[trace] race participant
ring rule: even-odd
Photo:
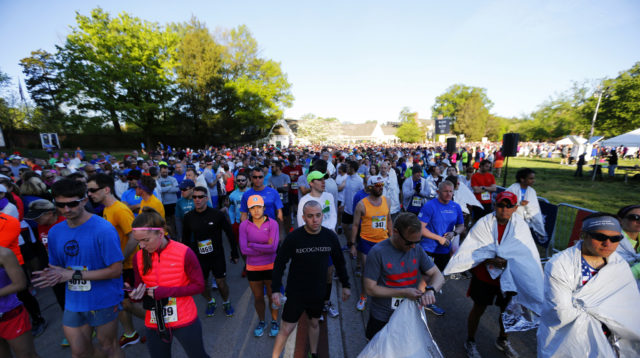
[[[231,248],[231,260],[234,264],[238,262],[238,253],[237,242],[228,220],[220,210],[207,206],[206,188],[198,186],[193,189],[194,210],[185,215],[182,239],[184,243],[196,252],[205,281],[205,288],[202,294],[208,303],[206,311],[207,316],[212,317],[217,306],[216,301],[212,296],[208,281],[209,273],[212,272],[218,288],[223,299],[223,306],[227,317],[233,316],[234,310],[229,299],[229,288],[226,282],[226,270],[225,255],[222,240],[222,231],[224,230]]]
[[[27,285],[26,277],[15,255],[11,249],[0,246],[0,356],[5,357],[12,357],[11,350],[19,358],[37,358],[38,356],[35,350],[29,316],[23,304],[17,297],[17,292],[24,290]]]
[[[467,337],[464,347],[468,357],[480,357],[475,340],[475,335],[481,318],[487,307],[494,304],[500,308],[499,323],[500,334],[495,342],[495,347],[509,357],[518,357],[517,353],[513,348],[507,338],[502,315],[514,295],[518,296],[517,303],[540,315],[543,299],[543,274],[538,251],[527,224],[520,215],[514,215],[517,209],[517,198],[513,193],[506,191],[497,195],[495,213],[482,217],[472,228],[470,232],[450,261],[444,271],[445,275],[463,272],[471,269],[472,276],[467,295],[473,300],[473,306],[468,316]]]
[[[381,177],[375,177],[372,182],[368,187],[368,196],[361,200],[356,206],[354,213],[354,223],[358,223],[360,229],[359,234],[360,239],[357,245],[357,251],[359,254],[362,267],[366,267],[366,258],[371,248],[378,243],[390,237],[393,230],[393,224],[389,210],[389,206],[386,199],[382,194],[384,187],[384,183]],[[351,230],[351,236],[348,244],[352,257],[356,255],[356,239],[358,235],[358,230]],[[356,307],[360,311],[364,311],[367,300],[364,291],[361,295]]]
[[[422,239],[420,244],[424,250],[433,260],[439,270],[443,271],[449,261],[451,253],[451,242],[455,236],[461,234],[464,230],[464,219],[460,205],[453,201],[454,185],[448,181],[444,181],[440,183],[437,193],[437,197],[424,204],[418,216],[422,224]],[[446,311],[434,304],[430,304],[425,307],[433,313],[437,315],[443,315]]]
[[[251,196],[257,194],[263,197],[265,204],[265,214],[272,219],[276,219],[282,222],[283,220],[283,216],[282,209],[283,205],[278,193],[275,189],[264,186],[264,174],[261,168],[258,166],[252,169],[251,174],[251,179],[252,187],[244,193],[241,202],[240,213],[241,211],[241,221],[245,221],[248,217],[247,199]]]
[[[355,195],[359,190],[364,189],[364,185],[363,180],[357,173],[359,165],[356,161],[347,161],[347,177],[341,186],[338,189],[343,191],[344,199],[344,211],[342,217],[342,221],[345,237],[350,238],[351,236],[352,225],[354,224],[354,213],[353,200]]]
[[[239,243],[241,251],[246,257],[246,267],[249,285],[254,296],[254,306],[259,319],[258,324],[253,333],[257,337],[262,336],[266,325],[265,318],[265,302],[264,297],[265,291],[269,298],[271,321],[269,336],[276,337],[279,331],[279,325],[277,321],[278,310],[272,308],[271,287],[272,273],[279,241],[279,230],[278,223],[264,215],[264,201],[260,195],[254,195],[249,198],[248,208],[251,213],[251,218],[241,223],[239,230]]]
[[[87,188],[89,197],[93,202],[104,206],[103,217],[112,224],[118,233],[121,249],[124,257],[122,277],[124,281],[133,286],[134,280],[134,276],[132,262],[132,256],[137,249],[137,241],[130,239],[131,231],[131,225],[134,219],[134,215],[126,205],[116,199],[113,194],[114,186],[114,182],[113,178],[105,174],[100,173],[93,176],[88,179]],[[142,319],[144,318],[144,312],[140,306],[131,302],[127,296],[122,302],[123,309],[119,314],[119,320],[124,330],[123,334],[120,338],[120,345],[122,348],[140,342],[141,338],[133,325],[132,314]]]
[[[322,209],[323,217],[322,222],[322,226],[335,232],[337,220],[337,211],[333,196],[325,191],[325,182],[327,175],[317,171],[313,171],[306,175],[311,191],[300,199],[297,216],[297,222],[304,222],[302,209],[308,201],[315,201],[319,203]],[[328,263],[327,286],[325,296],[325,305],[323,309],[328,312],[330,316],[334,318],[339,315],[338,308],[334,307],[330,299],[334,269],[333,264],[330,259]]]
[[[136,215],[139,211],[140,207],[140,203],[142,199],[137,193],[137,184],[141,176],[141,171],[134,169],[129,171],[127,177],[129,188],[122,194],[121,199],[123,203],[127,204],[131,211]]]
[[[240,213],[241,201],[244,193],[249,189],[248,185],[249,181],[248,176],[250,176],[242,171],[238,172],[235,178],[236,184],[236,188],[229,196],[230,206],[228,212],[233,231],[236,238],[239,238],[239,229],[241,221],[241,211]],[[242,277],[246,277],[246,267],[243,266]],[[246,264],[246,257],[242,255],[244,261]]]
[[[419,300],[421,305],[436,304],[435,293],[440,291],[444,283],[444,278],[441,273],[420,247],[421,224],[415,215],[408,213],[400,213],[394,222],[393,235],[387,240],[382,241],[371,248],[366,263],[364,274],[364,289],[367,295],[371,296],[370,314],[366,329],[366,338],[370,340],[386,325],[394,311],[404,298]]]
[[[640,286],[640,205],[630,205],[622,208],[618,211],[617,216],[621,223],[622,229],[622,233],[625,238],[618,246],[617,251],[630,266],[635,279],[636,279]]]
[[[296,229],[288,235],[277,252],[272,279],[272,300],[278,307],[282,302],[282,294],[278,291],[282,284],[282,278],[286,265],[290,260],[286,289],[287,300],[283,307],[281,329],[275,341],[272,353],[273,358],[279,357],[289,336],[295,327],[302,313],[306,312],[309,319],[309,344],[311,357],[317,357],[317,351],[319,336],[319,329],[318,320],[321,315],[326,291],[327,273],[326,266],[330,256],[335,265],[342,284],[342,298],[344,302],[350,297],[350,287],[344,259],[337,236],[334,232],[322,226],[322,208],[315,200],[306,203],[303,207],[303,218],[305,225]]]
[[[157,180],[157,184],[160,192],[162,205],[163,205],[168,224],[170,228],[174,228],[175,212],[176,204],[178,199],[176,193],[180,193],[178,181],[173,176],[169,176],[169,169],[166,162],[160,162],[160,175]]]
[[[404,181],[402,187],[403,205],[405,210],[416,215],[420,212],[422,205],[426,202],[427,198],[435,196],[435,191],[432,192],[432,186],[430,186],[426,179],[422,177],[422,169],[418,164],[413,164],[411,176],[407,177]]]
[[[62,320],[64,333],[70,344],[73,357],[82,357],[100,354],[112,357],[124,357],[117,335],[119,307],[123,299],[122,265],[123,257],[117,231],[107,220],[87,212],[83,206],[88,202],[86,184],[70,179],[62,179],[52,185],[52,195],[59,214],[67,220],[56,225],[49,230],[49,267],[41,271],[34,272],[33,284],[37,287],[49,287],[61,282],[67,282],[65,301],[65,309]],[[95,328],[99,344],[97,353],[91,341],[91,333]]]
[[[529,168],[522,168],[516,172],[516,183],[505,189],[515,194],[518,199],[518,208],[517,213],[521,215],[529,225],[534,233],[536,241],[541,244],[547,243],[548,239],[545,228],[544,219],[542,215],[536,191],[531,187],[535,182],[535,171]]]
[[[213,204],[211,199],[211,195],[206,181],[204,175],[198,175],[195,168],[191,167],[187,167],[185,175],[185,179],[187,179],[192,180],[195,184],[195,186],[199,186],[207,188],[207,196],[209,204],[209,205],[213,207]]]
[[[204,348],[201,323],[198,317],[196,305],[192,296],[202,292],[204,288],[204,279],[195,254],[190,248],[169,238],[166,233],[166,222],[153,208],[145,207],[132,223],[133,237],[141,248],[134,257],[133,262],[136,286],[130,293],[131,298],[138,300],[142,299],[146,310],[145,321],[148,353],[151,357],[170,358],[172,340],[173,336],[180,342],[188,357],[193,358],[209,358]],[[158,321],[155,308],[158,303],[162,305],[162,321]],[[126,284],[127,289],[132,289]]]
[[[303,167],[297,163],[296,156],[293,154],[289,154],[288,159],[288,164],[281,171],[286,174],[290,177],[290,184],[288,201],[292,212],[297,212],[297,208],[299,199],[298,192],[298,185],[297,183],[298,177],[303,175]]]
[[[115,193],[118,198],[122,198],[123,194],[129,189],[129,183],[127,179],[127,176],[130,170],[126,170],[118,171],[117,176],[117,178],[115,182]]]
[[[184,216],[189,212],[193,210],[194,204],[192,197],[195,184],[192,180],[188,179],[184,179],[179,186],[181,194],[181,198],[177,201],[176,206],[175,214],[176,234],[176,240],[180,243],[182,240],[182,236]]]
[[[269,186],[277,191],[283,206],[282,207],[282,211],[284,219],[281,226],[281,231],[285,233],[289,232],[291,225],[291,208],[288,201],[289,199],[289,187],[291,182],[289,175],[282,173],[282,162],[278,161],[274,161],[272,165],[272,174],[269,180]]]
[[[337,233],[340,234],[342,233],[342,216],[344,209],[344,189],[345,185],[342,184],[346,181],[347,176],[346,171],[346,164],[339,164],[337,170],[336,180],[336,184],[338,187],[338,198],[337,202],[338,210],[338,228]]]
[[[634,278],[627,262],[615,251],[620,241],[624,240],[620,224],[614,215],[603,213],[595,213],[586,217],[582,222],[580,237],[581,241],[575,245],[553,256],[545,266],[544,290],[545,294],[544,305],[537,334],[537,349],[539,357],[638,357],[640,344],[640,313],[632,302],[640,302],[640,294]]]
[[[495,178],[491,172],[491,162],[487,160],[481,160],[479,167],[479,171],[473,174],[471,178],[471,187],[477,199],[482,204],[483,209],[475,207],[473,209],[473,214],[474,220],[478,220],[482,217],[492,212],[492,194],[497,191]]]
[[[138,213],[142,212],[142,208],[147,206],[154,208],[164,219],[165,215],[164,207],[161,201],[153,194],[156,186],[156,182],[151,176],[143,175],[140,179],[137,184],[136,191],[137,196],[141,197],[140,208]]]
[[[400,205],[400,190],[398,185],[397,178],[394,171],[390,172],[390,165],[387,161],[383,161],[380,166],[380,171],[379,175],[370,177],[368,181],[367,185],[371,185],[373,178],[378,177],[382,178],[384,184],[383,195],[387,200],[389,204],[390,208],[390,214],[393,221],[399,213],[401,208]]]

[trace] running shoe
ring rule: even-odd
[[[218,288],[215,278],[213,281],[212,279],[212,283],[211,287],[213,290],[217,290]]]
[[[477,348],[476,342],[467,340],[464,344],[464,348],[466,353],[467,358],[481,358],[481,356]]]
[[[518,353],[513,349],[510,343],[507,339],[502,339],[498,338],[495,343],[496,348],[505,354],[506,357],[511,358],[515,358],[519,357]]]
[[[277,321],[272,320],[271,322],[271,326],[269,335],[270,337],[274,337],[278,335],[279,331],[279,325]]]
[[[217,306],[216,301],[217,300],[213,299],[207,304],[206,315],[209,317],[213,316],[215,312]]]
[[[266,325],[265,321],[259,321],[259,322],[254,331],[254,336],[256,337],[260,337],[264,334],[264,330]]]
[[[33,337],[37,337],[43,334],[46,329],[48,325],[47,321],[43,318],[41,318],[41,320],[35,323],[32,323],[32,333]]]
[[[70,346],[69,342],[66,338],[66,337],[62,339],[61,344],[60,342],[61,347],[68,347]]]
[[[131,345],[139,343],[141,339],[139,334],[135,331],[134,333],[131,337],[127,337],[127,336],[123,334],[120,338],[119,343],[120,341],[120,347],[123,348],[129,345]]]
[[[228,303],[223,303],[223,305],[225,313],[226,316],[229,317],[233,316],[234,312],[234,308],[232,307],[230,302],[226,302]]]
[[[334,306],[333,306],[332,302],[329,301],[326,305],[325,303],[323,310],[328,313],[329,316],[333,318],[334,318],[338,317],[339,313],[338,309]]]
[[[357,310],[362,311],[364,311],[366,306],[367,298],[363,296],[361,296],[356,306]]]
[[[425,306],[425,309],[429,311],[438,316],[441,316],[445,314],[445,310],[434,304],[430,304]]]

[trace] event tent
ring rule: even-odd
[[[629,132],[606,140],[602,142],[602,146],[613,147],[623,146],[632,147],[640,147],[640,128]]]
[[[564,145],[579,144],[583,144],[587,142],[587,139],[586,139],[582,137],[573,135],[570,135],[560,140],[555,143],[557,145]]]

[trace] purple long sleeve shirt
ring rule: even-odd
[[[250,220],[246,220],[240,224],[239,233],[239,241],[241,252],[247,256],[247,266],[250,271],[250,266],[257,267],[263,267],[274,264],[279,240],[279,227],[277,221],[267,217],[267,219],[259,228]],[[268,242],[271,238],[271,243]]]

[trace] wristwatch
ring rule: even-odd
[[[435,291],[434,287],[430,286],[427,286],[425,289],[424,293],[425,291],[425,293],[430,290],[433,291],[433,292],[435,296],[436,291]]]
[[[74,280],[81,281],[83,280],[82,272],[79,270],[75,270],[72,276],[73,281]]]

